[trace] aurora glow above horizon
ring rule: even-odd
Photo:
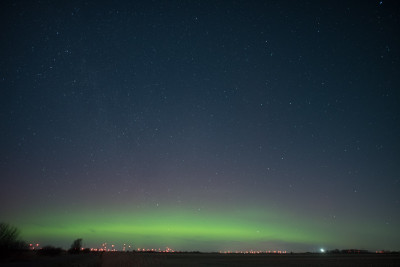
[[[195,211],[186,209],[162,208],[112,212],[108,211],[83,211],[72,214],[60,214],[54,213],[50,216],[47,214],[34,216],[27,224],[22,222],[18,225],[24,230],[22,236],[31,243],[52,244],[67,248],[74,238],[83,238],[85,247],[100,248],[102,243],[115,244],[117,249],[122,249],[122,244],[129,244],[133,249],[142,248],[159,248],[163,249],[167,247],[182,251],[201,251],[205,252],[224,251],[262,251],[275,250],[299,252],[312,251],[318,251],[320,245],[331,249],[345,246],[352,247],[360,247],[360,243],[367,244],[371,237],[371,224],[363,226],[352,225],[347,221],[345,225],[337,224],[324,224],[318,223],[312,218],[299,220],[299,215],[290,215],[280,211],[271,211],[259,212],[266,207],[253,207],[253,210],[247,210],[243,207],[240,209],[208,212],[204,211]],[[393,235],[375,231],[379,238],[374,237],[374,245],[362,245],[363,249],[375,250],[390,243],[395,247],[398,241]],[[344,229],[358,229],[357,233],[350,231]],[[352,236],[353,240],[348,240],[348,236]],[[397,229],[392,229],[393,234]]]
[[[84,246],[97,247],[105,242],[118,244],[129,243],[136,248],[172,248],[176,250],[222,251],[258,250],[315,251],[334,249],[400,250],[400,75],[400,37],[400,5],[393,1],[310,1],[2,1],[0,11],[0,177],[0,220],[18,226],[25,241],[68,248],[74,239],[83,238]]]

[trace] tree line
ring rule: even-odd
[[[6,255],[12,252],[24,250],[28,250],[29,248],[28,244],[19,237],[20,233],[19,229],[7,223],[0,222],[0,255]],[[62,253],[64,250],[61,248],[48,245],[38,251],[39,254],[46,255],[56,255]],[[74,254],[82,252],[88,252],[88,249],[82,249],[82,238],[77,238],[79,239],[74,240],[68,252]]]

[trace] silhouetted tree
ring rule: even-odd
[[[0,251],[13,250],[27,249],[26,243],[20,240],[19,239],[19,231],[17,228],[6,223],[0,223]]]
[[[80,239],[77,239],[73,242],[69,251],[71,253],[79,253],[81,251],[82,245],[82,238],[78,238]]]

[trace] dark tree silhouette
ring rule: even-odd
[[[78,238],[80,239],[77,239],[73,242],[69,251],[71,253],[79,253],[81,251],[82,245],[82,238]]]
[[[19,239],[19,231],[17,228],[6,223],[0,223],[0,249],[1,251],[14,250],[25,249],[27,248],[26,243],[20,240]]]

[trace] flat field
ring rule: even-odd
[[[167,266],[165,267],[188,266],[194,267],[203,266],[209,266],[213,267],[220,266],[272,266],[276,267],[283,266],[301,266],[342,267],[351,266],[355,267],[362,266],[400,266],[400,255],[396,254],[374,254],[352,255],[306,254],[289,254],[283,255],[261,254],[251,255],[253,254],[228,254],[206,253],[143,253],[121,252],[106,252],[104,253],[94,253],[75,255],[71,255],[65,254],[53,257],[49,256],[34,256],[16,259],[0,262],[0,266],[15,267],[38,266],[54,266],[65,267],[70,266],[83,267],[140,266]]]
[[[210,266],[214,267],[219,266],[278,266],[352,266],[400,266],[400,255],[377,255],[373,254],[359,255],[329,255],[307,254],[280,255],[262,254],[250,255],[252,254],[215,254],[211,253],[191,254],[155,254],[109,253],[102,256],[102,266],[172,266],[191,266],[195,267],[200,266]]]

